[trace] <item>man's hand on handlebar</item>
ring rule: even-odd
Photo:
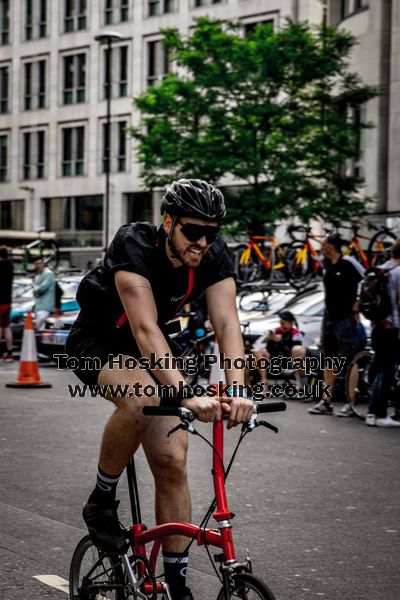
[[[227,428],[229,429],[242,423],[248,422],[252,416],[254,403],[253,403],[252,399],[243,397],[224,397],[219,399],[220,401],[223,412],[229,415]]]
[[[219,399],[206,397],[195,397],[182,400],[181,405],[182,406],[194,412],[198,420],[205,422],[212,422],[221,420],[223,410]]]
[[[212,422],[221,420],[224,413],[228,415],[228,429],[250,420],[253,410],[254,405],[252,400],[244,397],[231,397],[209,398],[204,396],[202,397],[196,397],[182,400],[181,405],[195,413],[198,420],[205,422]]]

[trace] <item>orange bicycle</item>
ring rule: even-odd
[[[251,235],[247,243],[239,245],[234,251],[238,284],[246,284],[261,281],[275,281],[286,282],[286,252],[287,244],[279,244],[275,236],[271,234],[267,235]]]
[[[312,234],[311,227],[303,225],[292,225],[288,227],[288,234],[293,240],[288,247],[286,255],[286,268],[287,280],[296,288],[304,287],[310,283],[311,279],[315,277],[321,273],[321,263],[319,253],[312,244],[311,239],[319,244],[326,235]],[[305,234],[305,239],[301,240],[295,237],[296,233]]]

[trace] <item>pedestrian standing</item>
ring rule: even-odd
[[[325,291],[325,310],[322,327],[322,349],[326,357],[346,358],[345,369],[359,349],[359,337],[356,317],[357,309],[358,286],[363,276],[365,269],[353,258],[342,254],[341,249],[342,241],[337,235],[330,235],[323,241],[321,250],[325,258],[325,265],[323,279]],[[333,414],[332,399],[332,393],[336,376],[332,370],[324,368],[324,382],[329,390],[315,406],[309,409],[309,414]],[[339,412],[337,416],[350,416],[353,409],[346,403]]]
[[[375,353],[373,363],[371,367],[372,371],[375,375],[370,396],[369,413],[366,418],[367,426],[390,427],[400,427],[400,422],[393,419],[387,414],[388,399],[395,372],[396,367],[400,359],[399,329],[400,325],[400,312],[399,308],[400,296],[400,238],[392,246],[391,259],[383,264],[380,268],[388,271],[388,285],[391,303],[391,310],[384,320],[372,322],[372,330],[371,339],[372,347]]]
[[[39,258],[34,261],[35,270],[36,274],[34,278],[33,287],[33,294],[35,298],[35,318],[36,328],[39,328],[42,323],[49,315],[55,311],[56,297],[55,291],[56,291],[55,277],[51,269],[45,265],[43,258]]]
[[[12,352],[13,346],[13,339],[12,330],[10,324],[10,318],[12,299],[13,265],[9,257],[8,247],[4,246],[0,246],[0,342],[4,336],[6,347],[6,351],[2,357],[6,362],[10,362],[14,360]]]

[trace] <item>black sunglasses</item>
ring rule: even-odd
[[[219,237],[220,231],[219,227],[215,226],[201,225],[189,223],[182,224],[179,220],[179,224],[181,225],[181,230],[184,235],[188,241],[192,242],[196,242],[204,236],[208,245],[212,244]]]

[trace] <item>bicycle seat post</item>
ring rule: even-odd
[[[132,524],[141,524],[141,515],[139,495],[137,484],[136,472],[135,467],[134,456],[131,456],[126,467],[128,482],[129,495],[131,508],[132,518]]]

